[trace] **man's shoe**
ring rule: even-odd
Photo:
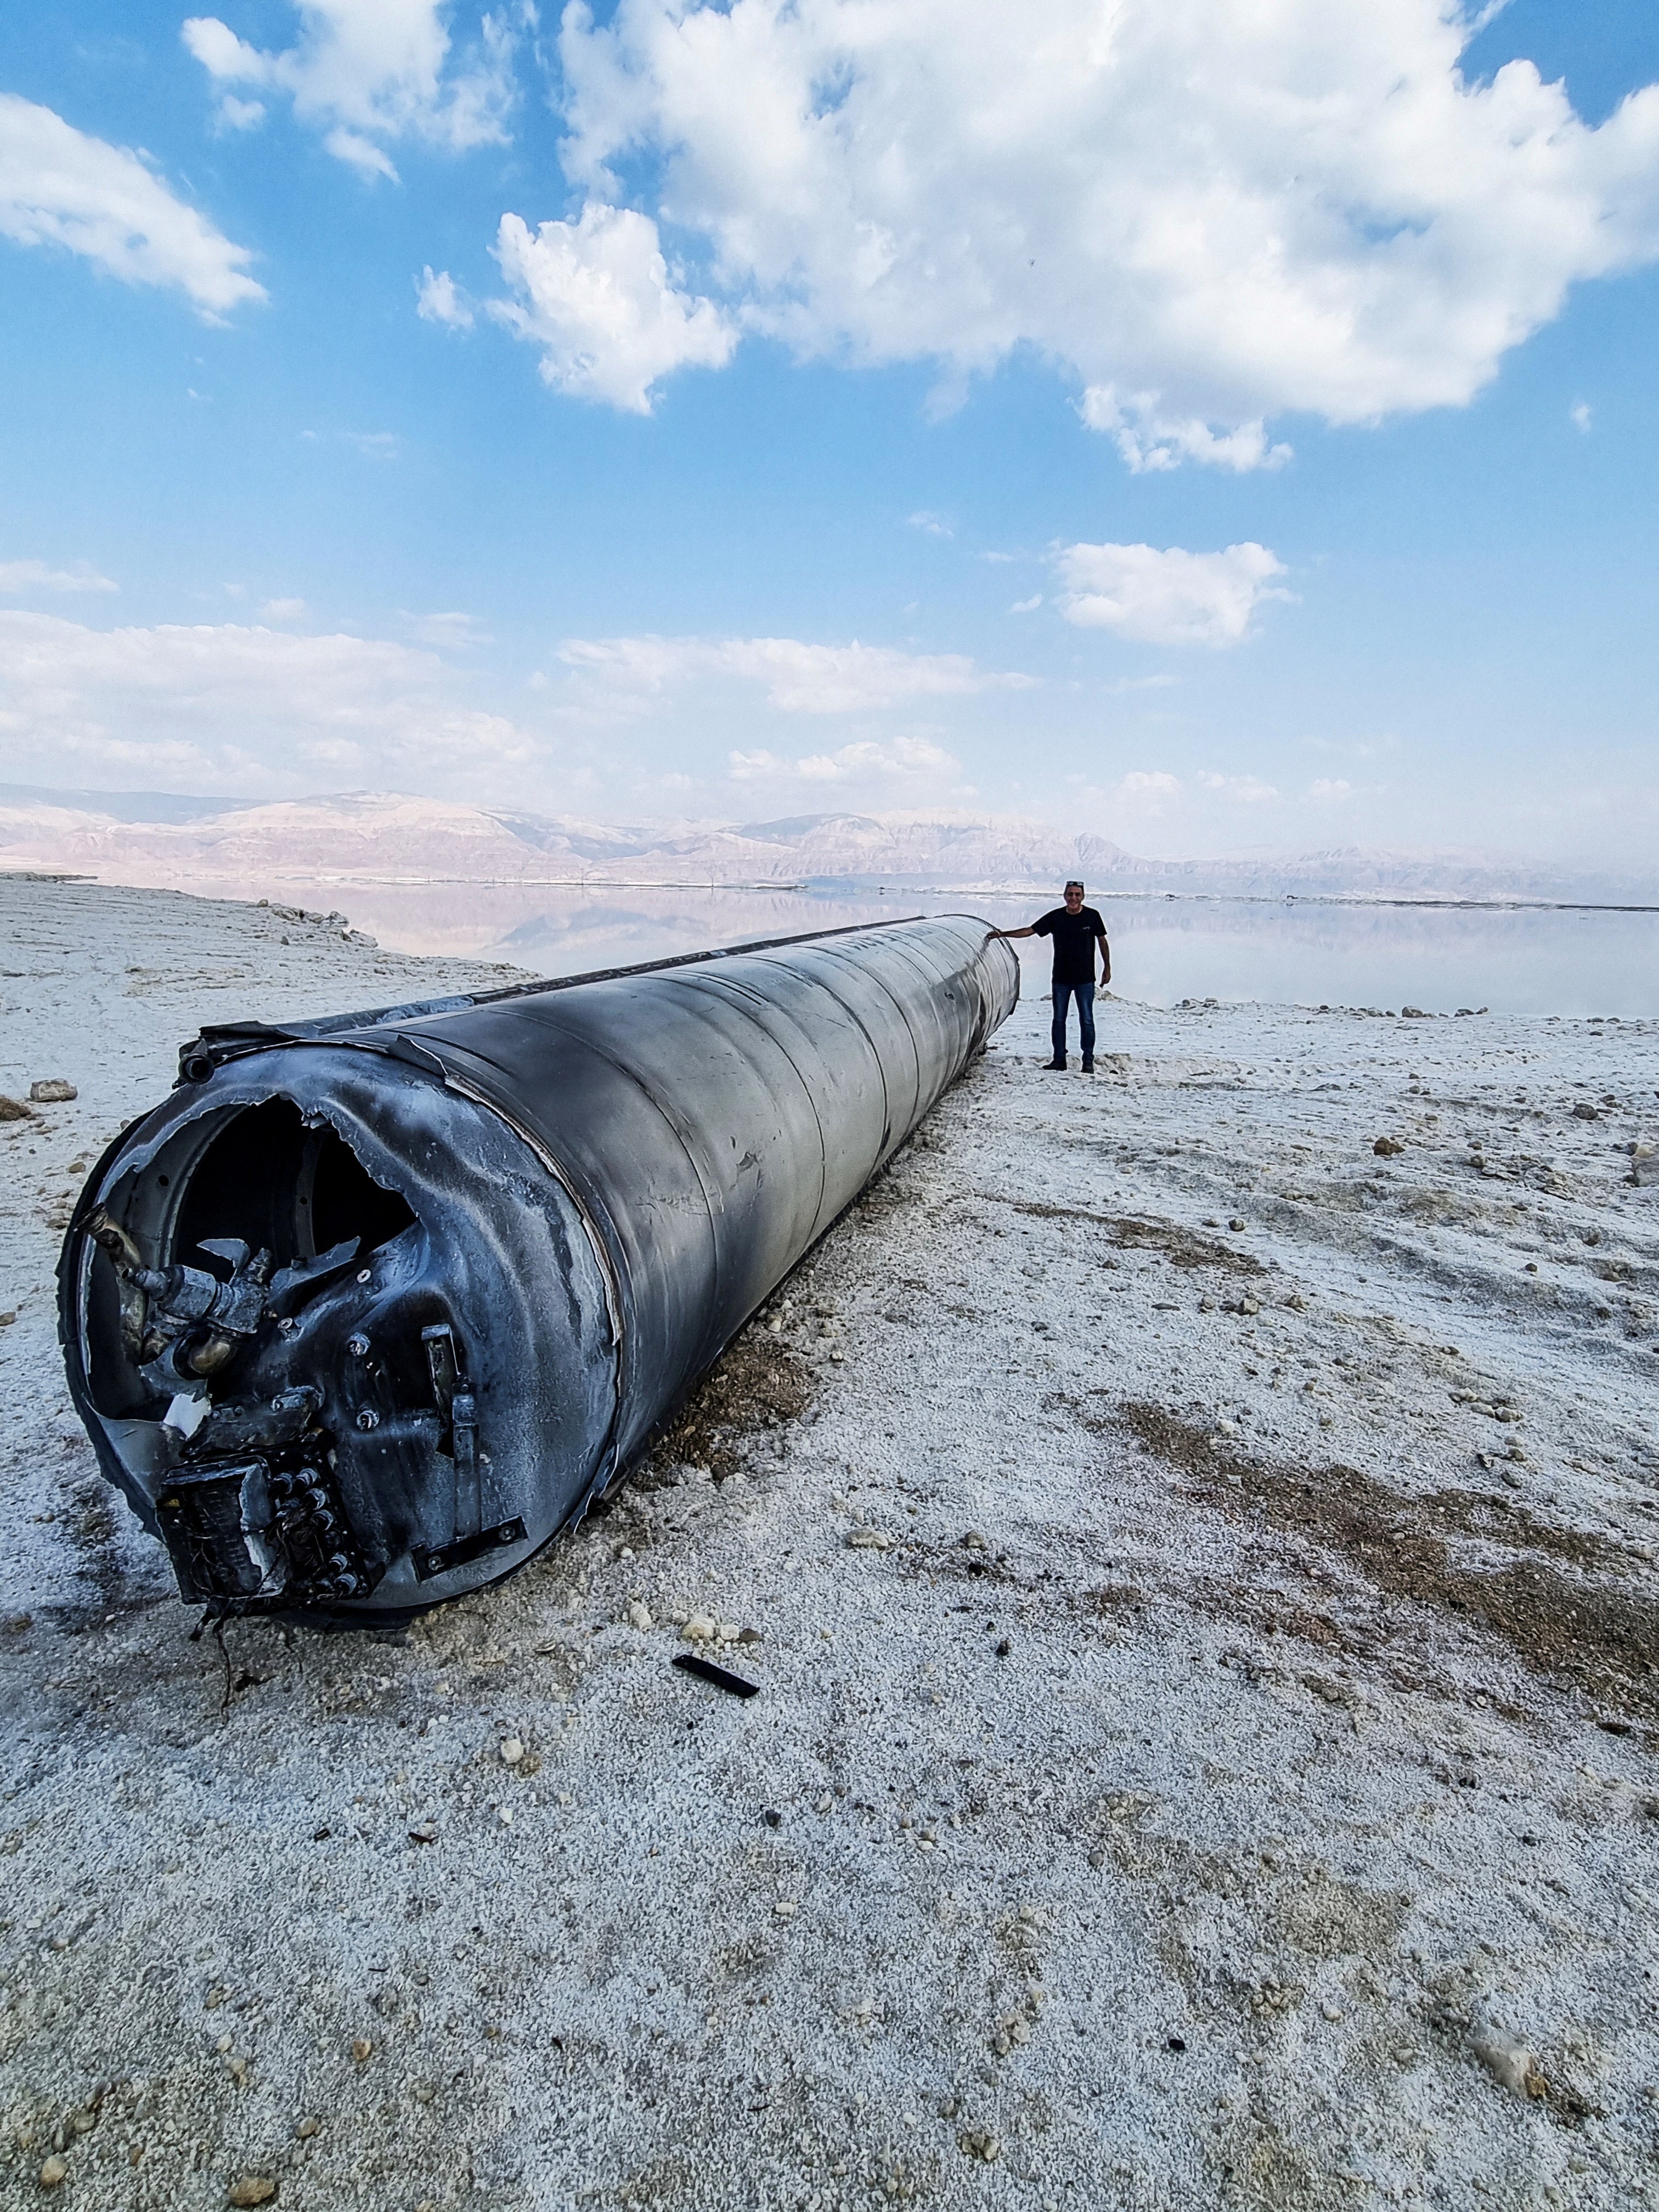
[[[1065,1059],[1052,1059],[1049,1062],[1042,1064],[1044,1072],[1066,1072],[1066,1065]]]
[[[1084,1056],[1081,1064],[1082,1072],[1085,1074],[1092,1075],[1094,1072],[1094,1063],[1091,1056]]]

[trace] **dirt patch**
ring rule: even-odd
[[[1244,1249],[1212,1240],[1168,1219],[1109,1215],[1044,1201],[1006,1201],[1013,1211],[1032,1218],[1081,1219],[1106,1229],[1119,1249],[1150,1249],[1158,1250],[1175,1266],[1182,1269],[1218,1268],[1256,1277],[1267,1272],[1261,1261]]]
[[[1659,1609],[1649,1597],[1614,1585],[1589,1571],[1623,1563],[1617,1547],[1593,1537],[1544,1527],[1527,1513],[1504,1513],[1467,1492],[1447,1492],[1409,1500],[1378,1486],[1356,1469],[1340,1465],[1304,1471],[1248,1460],[1201,1428],[1152,1404],[1127,1404],[1121,1417],[1148,1451],[1189,1474],[1197,1501],[1234,1515],[1242,1502],[1261,1514],[1269,1526],[1334,1549],[1378,1590],[1454,1613],[1500,1638],[1532,1670],[1568,1683],[1598,1703],[1650,1722],[1659,1722]],[[1501,1545],[1518,1556],[1496,1571],[1455,1558],[1447,1539],[1462,1535]]]
[[[739,1463],[738,1445],[748,1437],[798,1419],[811,1401],[814,1377],[807,1362],[769,1333],[752,1325],[743,1330],[658,1435],[649,1457],[659,1465],[707,1466],[719,1480],[735,1471]],[[642,1467],[639,1480],[649,1488],[649,1469]]]
[[[1217,1268],[1249,1276],[1260,1276],[1267,1272],[1261,1261],[1243,1247],[1212,1240],[1166,1220],[1119,1216],[1112,1223],[1116,1243],[1121,1248],[1147,1248],[1160,1250],[1174,1267],[1183,1269]]]

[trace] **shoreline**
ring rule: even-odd
[[[811,898],[979,898],[1028,902],[1053,895],[1047,884],[888,883],[860,878],[705,881],[696,877],[651,878],[592,876],[396,875],[323,870],[313,872],[263,871],[261,879],[343,888],[465,888],[523,890],[553,889],[599,893],[627,890],[742,895],[775,893]],[[1528,912],[1659,915],[1659,902],[1571,900],[1536,897],[1468,897],[1425,894],[1172,890],[1151,884],[1144,889],[1094,890],[1088,896],[1096,902],[1150,901],[1207,905],[1298,906],[1482,913]],[[0,880],[96,882],[107,887],[166,889],[206,896],[220,896],[216,888],[196,892],[178,882],[143,882],[77,870],[56,871],[45,863],[22,869],[0,864]],[[215,888],[241,880],[234,872],[220,875],[192,866],[191,882]]]

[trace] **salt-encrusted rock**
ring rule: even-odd
[[[653,1626],[653,1618],[647,1606],[637,1598],[629,1603],[627,1616],[630,1625],[637,1630],[643,1631],[651,1629]]]
[[[1371,1149],[1376,1156],[1384,1158],[1395,1157],[1402,1154],[1406,1148],[1403,1143],[1389,1136],[1385,1135],[1376,1138]]]
[[[688,1618],[681,1632],[683,1639],[692,1642],[714,1642],[718,1633],[717,1623],[709,1616],[701,1613],[695,1613]]]
[[[4,1095],[0,1095],[0,1122],[11,1122],[32,1117],[32,1109],[24,1103]]]
[[[884,1552],[891,1547],[893,1539],[886,1531],[866,1526],[860,1526],[851,1530],[846,1538],[847,1547]]]
[[[267,2176],[247,2174],[239,2178],[230,2185],[227,2193],[227,2201],[230,2206],[239,2208],[258,2207],[272,2202],[277,2195],[277,2183]]]
[[[59,1078],[38,1080],[31,1084],[30,1100],[35,1103],[58,1103],[75,1100],[78,1095],[76,1086],[66,1079]]]
[[[1547,2087],[1534,2053],[1527,2045],[1501,2028],[1491,2027],[1476,2033],[1471,2039],[1471,2051],[1498,2085],[1516,2094],[1541,2099]]]
[[[516,1766],[523,1760],[525,1754],[525,1747],[520,1738],[516,1735],[511,1735],[502,1740],[498,1747],[499,1756],[502,1763],[509,1766]]]

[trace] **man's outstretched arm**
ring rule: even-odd
[[[993,927],[988,933],[989,938],[1000,939],[1030,938],[1036,933],[1033,925],[1016,929],[1006,929]]]

